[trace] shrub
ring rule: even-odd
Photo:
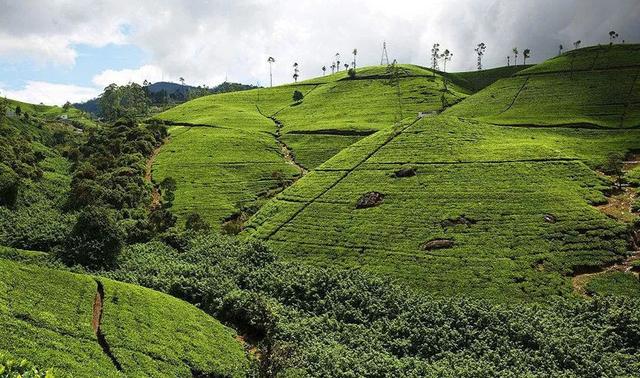
[[[297,90],[296,89],[293,93],[293,101],[296,102],[300,102],[302,101],[304,97],[303,93]]]
[[[356,77],[356,70],[354,68],[350,68],[347,72],[349,77],[350,78],[352,79]]]
[[[18,193],[19,177],[11,168],[4,164],[0,163],[0,206],[14,207],[16,201]]]
[[[186,229],[198,232],[205,232],[210,230],[211,228],[210,224],[198,213],[194,212],[187,216],[186,223]]]
[[[20,360],[16,360],[7,355],[0,353],[0,378],[12,378],[16,377],[27,378],[55,378],[54,373],[50,370],[46,371],[40,370],[31,363],[25,359]]]
[[[121,231],[117,225],[112,211],[104,208],[96,207],[88,207],[82,210],[72,231],[65,242],[65,250],[60,253],[60,257],[66,264],[71,265],[78,264],[94,269],[99,268],[108,267],[113,265],[123,246],[123,236]]]

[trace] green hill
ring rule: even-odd
[[[173,210],[183,216],[192,211],[199,211],[212,223],[217,225],[243,207],[250,205],[287,185],[305,171],[316,167],[349,145],[381,129],[389,128],[393,123],[406,116],[414,116],[419,112],[431,112],[440,110],[444,102],[451,104],[463,99],[471,91],[450,82],[446,85],[441,75],[417,66],[399,65],[395,71],[389,72],[387,67],[367,67],[359,69],[356,78],[350,78],[343,72],[290,85],[203,97],[186,103],[159,115],[158,119],[178,125],[171,130],[171,139],[161,150],[153,167],[153,180],[158,182],[167,177],[176,179],[178,188]],[[304,94],[302,102],[293,102],[292,97],[296,89]]]
[[[615,128],[632,128],[640,125],[640,87],[637,83],[640,75],[640,45],[616,45],[593,47],[571,51],[540,64],[519,72],[514,76],[500,80],[461,103],[447,110],[446,114],[455,116],[474,118],[491,123],[507,125],[526,125],[547,126],[552,125],[581,126]]]
[[[0,259],[0,352],[19,357],[28,357],[31,363],[42,368],[53,368],[57,376],[244,376],[249,365],[242,347],[234,338],[234,332],[200,310],[178,299],[147,289],[106,279],[45,268]]]

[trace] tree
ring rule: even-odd
[[[514,47],[512,50],[512,51],[514,54],[514,65],[517,66],[517,60],[519,52],[517,48],[518,47]]]
[[[98,269],[113,266],[113,265],[123,246],[123,236],[115,220],[113,211],[100,207],[95,207],[91,206],[82,210],[73,229],[65,241],[65,247],[63,252],[60,252],[60,257],[66,264],[70,265],[79,264],[94,269]]]
[[[531,50],[527,48],[523,52],[523,64],[526,65],[526,60],[531,57],[530,56]]]
[[[336,67],[336,63],[334,61],[331,66],[332,71],[332,75],[335,71]]]
[[[482,58],[485,52],[486,48],[486,47],[485,43],[481,42],[482,43],[479,43],[475,49],[475,51],[477,54],[477,68],[478,70],[482,70]]]
[[[350,68],[347,72],[349,77],[350,78],[352,79],[356,77],[356,72],[354,68]]]
[[[275,61],[275,59],[273,57],[269,56],[267,60],[267,61],[269,64],[270,82],[270,87],[272,87],[272,65]]]
[[[20,116],[22,112],[21,106],[20,108],[19,104],[17,107],[16,105],[15,112],[16,116]]]
[[[354,70],[356,69],[356,60],[357,52],[358,52],[356,48],[354,48],[352,52],[352,53],[354,57],[352,65]]]
[[[348,71],[349,67],[349,65],[350,64],[346,63],[344,64],[345,70],[346,71]]]
[[[562,44],[559,45],[559,50],[558,55],[561,55],[562,53],[562,51],[564,48]]]
[[[302,101],[304,97],[303,93],[297,90],[295,90],[292,97],[294,102],[298,102]]]
[[[122,93],[119,87],[114,82],[104,89],[98,100],[102,116],[107,120],[114,120],[118,118],[121,114],[121,95]]]
[[[293,65],[294,70],[293,77],[295,82],[297,82],[298,76],[299,78],[299,73],[298,64],[296,61]]]
[[[432,47],[431,52],[431,67],[434,71],[438,70],[438,60],[440,59],[440,55],[439,53],[440,49],[439,47],[439,43],[435,43]]]
[[[326,66],[322,65],[324,66],[322,66],[323,75],[324,77],[327,69]]]
[[[68,101],[63,105],[63,109],[65,112],[69,110],[72,106],[70,102]]]
[[[610,44],[611,45],[613,44],[614,40],[618,38],[619,36],[619,34],[613,30],[609,32]]]
[[[578,40],[573,43],[574,49],[578,49],[580,47],[581,41],[582,40]]]
[[[446,68],[447,62],[452,60],[452,58],[453,54],[447,49],[446,48],[442,55],[443,61],[444,63],[443,68],[444,72],[446,72]]]
[[[187,101],[186,100],[187,94],[186,95],[185,84],[185,79],[182,77],[180,77],[179,80],[181,83],[182,87],[182,91],[181,91],[183,96],[183,100]]]
[[[510,66],[510,56],[505,57],[507,58],[507,66]]]
[[[336,68],[339,73],[340,65],[340,54],[338,53],[335,54],[336,62]]]
[[[607,156],[607,159],[602,167],[603,172],[608,175],[614,176],[615,180],[614,181],[619,190],[622,188],[622,183],[624,175],[624,170],[623,172],[624,164],[624,156],[619,153],[612,153]]]

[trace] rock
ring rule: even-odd
[[[548,223],[552,223],[552,224],[557,222],[557,220],[555,216],[551,214],[545,214],[544,217],[544,221]]]
[[[450,248],[454,246],[454,241],[449,239],[434,239],[427,242],[422,245],[422,249],[426,250],[430,250],[441,249]]]
[[[384,196],[382,193],[376,192],[370,192],[363,195],[358,201],[355,208],[359,209],[373,207],[380,205],[383,202]]]
[[[414,168],[403,168],[398,171],[395,172],[394,175],[397,178],[411,177],[416,175],[416,169]]]

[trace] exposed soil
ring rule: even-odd
[[[111,351],[108,343],[101,329],[101,324],[103,312],[104,300],[104,288],[102,283],[96,280],[97,286],[97,290],[93,305],[92,322],[92,326],[98,342],[104,352],[118,371],[122,371],[122,367],[121,365]]]
[[[281,154],[286,162],[296,167],[300,172],[300,178],[309,172],[300,162],[296,161],[295,156],[292,150],[282,141],[282,137],[281,130],[283,126],[281,122],[274,117],[268,117],[272,119],[276,126],[275,138],[281,150]]]
[[[477,221],[473,219],[466,217],[464,214],[456,218],[453,218],[447,219],[441,222],[440,223],[443,228],[454,227],[452,226],[461,225],[470,226],[476,223],[477,223]]]
[[[356,209],[360,209],[378,206],[383,202],[384,198],[384,194],[377,192],[368,192],[361,197],[356,204]]]
[[[636,189],[629,187],[624,187],[623,189],[608,197],[608,203],[603,205],[596,206],[600,211],[612,218],[627,222],[631,222],[637,217],[631,210],[636,194]]]
[[[424,250],[428,250],[443,249],[450,248],[454,246],[454,241],[450,239],[434,239],[429,241],[428,241],[422,245],[422,249]]]

